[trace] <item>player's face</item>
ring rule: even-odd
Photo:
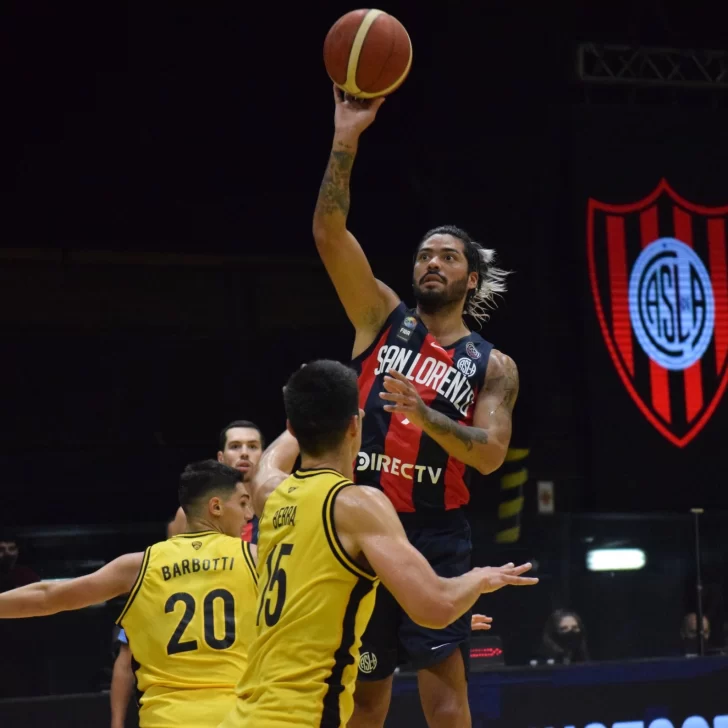
[[[477,281],[477,274],[468,272],[468,265],[462,241],[450,235],[435,235],[422,243],[416,257],[413,275],[413,288],[415,297],[419,305],[425,312],[432,313],[454,303],[463,302],[469,288],[473,288]]]
[[[218,453],[218,461],[236,469],[242,473],[245,483],[251,479],[255,468],[262,454],[262,445],[260,433],[254,428],[236,427],[228,430],[226,445],[224,451]]]
[[[234,537],[239,537],[247,523],[253,518],[254,514],[252,508],[250,497],[243,483],[239,482],[229,498],[222,503],[223,508],[219,518],[221,530],[227,535]]]

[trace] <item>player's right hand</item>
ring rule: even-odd
[[[384,97],[373,99],[358,99],[347,94],[334,84],[333,88],[336,106],[335,113],[335,128],[337,132],[344,132],[353,134],[357,136],[363,132],[374,120],[378,110],[384,102]]]
[[[528,577],[521,576],[532,568],[532,564],[528,563],[516,566],[512,562],[499,567],[481,567],[479,570],[483,578],[483,586],[482,593],[488,593],[496,591],[506,586],[528,586],[538,584],[538,578]]]

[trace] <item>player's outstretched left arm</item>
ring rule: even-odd
[[[254,511],[259,518],[262,514],[267,498],[283,480],[289,476],[294,466],[299,453],[298,441],[287,431],[285,431],[267,447],[262,456],[253,478],[247,487],[251,497]]]
[[[507,586],[529,586],[538,583],[538,579],[522,576],[532,568],[529,563],[516,566],[512,563],[497,568],[487,567],[475,568],[463,575],[451,578],[440,577],[424,557],[409,541],[399,518],[391,502],[381,491],[367,486],[353,486],[342,489],[335,502],[334,519],[336,530],[344,550],[357,560],[363,558],[412,620],[419,625],[435,629],[442,629],[453,622],[473,606],[481,594],[493,592]]]
[[[517,367],[511,358],[495,349],[490,355],[484,386],[476,401],[472,426],[463,425],[425,405],[413,384],[400,373],[390,369],[384,380],[385,391],[379,395],[392,404],[385,405],[385,410],[405,414],[413,424],[420,427],[453,457],[485,475],[497,470],[505,460],[512,432],[512,414],[518,393],[519,384]]]
[[[130,592],[139,573],[144,554],[140,552],[119,557],[94,573],[64,582],[40,582],[19,588],[0,594],[0,619],[46,616],[65,611],[70,611],[101,603]]]

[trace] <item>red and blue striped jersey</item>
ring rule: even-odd
[[[400,303],[390,315],[372,345],[352,361],[359,378],[360,404],[366,415],[363,421],[362,446],[356,462],[355,474],[357,483],[376,486],[383,490],[400,513],[457,509],[469,501],[467,466],[452,457],[430,437],[400,414],[385,411],[386,400],[380,398],[385,374],[391,369],[397,370],[413,382],[425,404],[464,425],[471,425],[476,401],[484,382],[492,345],[474,332],[446,347],[439,344],[413,310]]]

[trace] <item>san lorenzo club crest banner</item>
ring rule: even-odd
[[[672,445],[682,448],[696,438],[720,404],[728,382],[728,276],[726,230],[728,206],[710,208],[685,200],[664,180],[643,200],[621,206],[590,198],[588,205],[587,224],[588,265],[592,293],[602,335],[617,372],[639,411]]]

